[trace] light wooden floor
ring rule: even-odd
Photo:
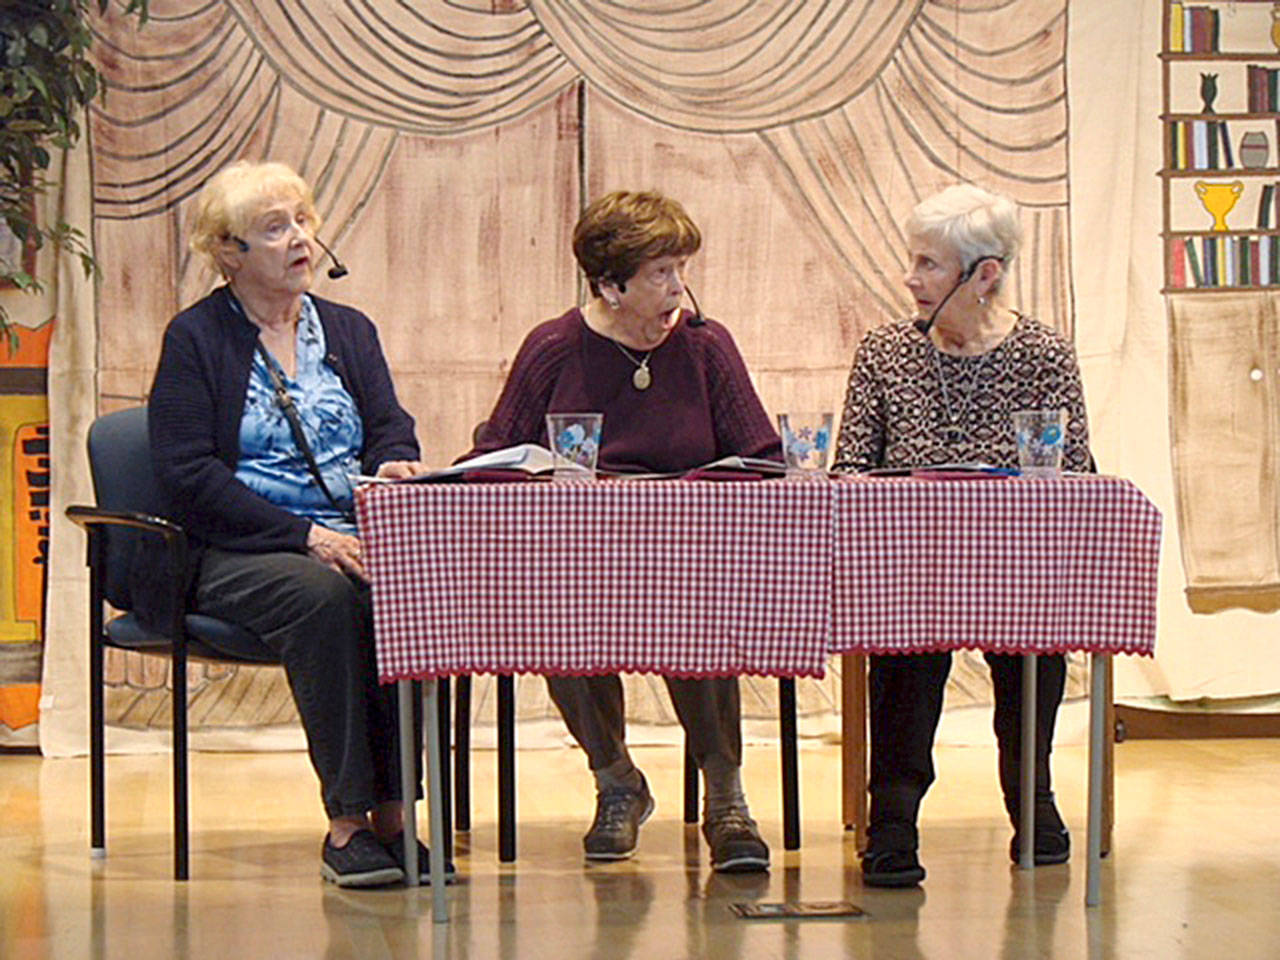
[[[1280,740],[1128,742],[1117,746],[1117,849],[1103,869],[1104,906],[1084,908],[1084,748],[1061,748],[1054,754],[1060,804],[1073,832],[1076,854],[1069,865],[1019,873],[1007,861],[1009,830],[999,806],[991,748],[941,748],[939,776],[923,812],[921,856],[930,876],[920,890],[896,892],[863,889],[851,842],[840,828],[837,747],[802,747],[804,849],[782,853],[775,750],[749,747],[746,766],[749,797],[774,852],[774,869],[766,877],[720,877],[710,873],[699,836],[679,822],[679,751],[663,747],[636,750],[660,803],[633,862],[586,868],[580,858],[580,836],[590,812],[589,784],[579,753],[566,749],[519,753],[520,859],[513,867],[496,863],[493,753],[476,754],[474,830],[458,840],[462,883],[450,889],[450,926],[431,924],[428,890],[339,891],[318,879],[318,853],[323,829],[312,775],[302,754],[193,755],[193,878],[183,885],[172,882],[167,757],[116,757],[109,760],[109,857],[92,863],[87,854],[86,761],[0,755],[0,958],[343,958],[425,957],[526,958],[1025,958],[1280,958]],[[855,920],[743,921],[728,909],[734,901],[827,900],[849,899],[867,912]]]

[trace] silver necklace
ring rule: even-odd
[[[941,391],[944,410],[948,422],[943,428],[944,437],[948,443],[960,443],[968,438],[967,430],[961,425],[969,410],[977,384],[993,350],[983,354],[972,375],[961,397],[959,409],[953,412],[946,381],[943,372],[940,357],[941,351],[935,347],[933,355],[935,368]]]
[[[610,338],[610,341],[637,367],[632,376],[632,382],[635,389],[642,391],[647,390],[653,381],[648,366],[652,350],[646,352],[642,358],[638,359],[625,347],[617,341]]]

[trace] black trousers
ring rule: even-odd
[[[306,735],[311,762],[319,778],[324,809],[329,817],[366,813],[378,803],[401,799],[400,774],[397,746],[398,714],[394,685],[377,683],[370,592],[366,584],[354,580],[305,555],[293,553],[245,554],[210,549],[204,554],[196,585],[196,611],[236,623],[254,632],[282,661]],[[415,781],[421,791],[421,722],[415,716]]]
[[[870,657],[869,680],[871,751],[869,846],[870,850],[916,849],[918,845],[917,819],[920,803],[935,778],[932,749],[951,661],[951,653]],[[994,728],[997,740],[999,776],[1007,812],[1016,825],[1020,807],[1021,691],[1022,656],[985,654],[995,688]],[[1050,754],[1056,717],[1065,687],[1066,665],[1063,656],[1039,656],[1037,662],[1037,738],[1035,782],[1037,803],[1051,803]]]

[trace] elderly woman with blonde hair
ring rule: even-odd
[[[422,471],[413,420],[399,404],[373,324],[360,312],[308,293],[318,259],[316,209],[307,183],[285,164],[241,162],[217,172],[198,197],[191,245],[226,281],[171,320],[148,401],[152,459],[166,514],[187,529],[191,546],[187,577],[191,609],[244,626],[283,663],[303,726],[328,820],[320,873],[343,886],[373,886],[403,879],[403,807],[396,750],[396,710],[390,687],[377,684],[369,594],[352,514],[352,475],[403,477]],[[156,579],[145,553],[135,575],[142,616],[157,622],[163,616],[146,585]]]
[[[1066,413],[1064,467],[1078,472],[1092,469],[1084,398],[1075,354],[1070,342],[1046,326],[1001,304],[1000,295],[1022,240],[1017,208],[1009,198],[967,184],[952,186],[918,204],[906,223],[909,262],[905,282],[915,304],[916,320],[883,325],[868,332],[857,350],[850,375],[836,455],[836,468],[849,471],[979,462],[1004,467],[1018,466],[1011,413],[1028,409],[1063,409]],[[862,866],[865,883],[877,886],[913,886],[926,874],[918,859],[917,816],[921,800],[934,778],[931,751],[950,663],[950,653],[871,657],[870,673],[871,759],[869,840]],[[1041,656],[1038,662],[1034,863],[1059,864],[1069,857],[1069,836],[1053,801],[1049,757],[1057,710],[1064,692],[1065,664],[1062,656]],[[1016,830],[1020,803],[1021,657],[987,654],[994,686],[999,775],[1005,806]],[[1015,834],[1009,851],[1016,863],[1023,838]]]
[[[606,471],[681,472],[730,455],[781,459],[781,444],[752,385],[732,337],[723,325],[681,308],[686,262],[701,247],[701,232],[680,204],[656,192],[617,191],[598,198],[582,212],[573,234],[573,251],[593,295],[585,304],[537,326],[527,335],[472,455],[523,443],[542,443],[546,413],[592,411],[604,413],[598,460]],[[767,870],[770,854],[749,814],[740,779],[741,751],[739,690],[736,676],[690,679],[667,677],[665,682],[706,785],[702,830],[711,849],[712,868],[723,873]],[[551,696],[587,757],[597,788],[596,816],[583,841],[588,860],[619,860],[634,854],[639,827],[653,811],[654,799],[626,747],[622,686],[617,675],[548,677]]]

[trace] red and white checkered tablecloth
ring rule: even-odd
[[[1108,476],[1072,476],[1054,480],[988,479],[847,478],[834,485],[833,652],[912,653],[969,648],[1008,653],[1054,653],[1076,650],[1104,653],[1153,654],[1155,645],[1157,577],[1162,515],[1131,482]]]
[[[403,484],[361,488],[356,507],[371,577],[380,680],[472,673],[599,674],[622,670],[692,676],[742,674],[822,676],[830,639],[831,585],[831,484],[823,482],[621,482],[591,483]]]

